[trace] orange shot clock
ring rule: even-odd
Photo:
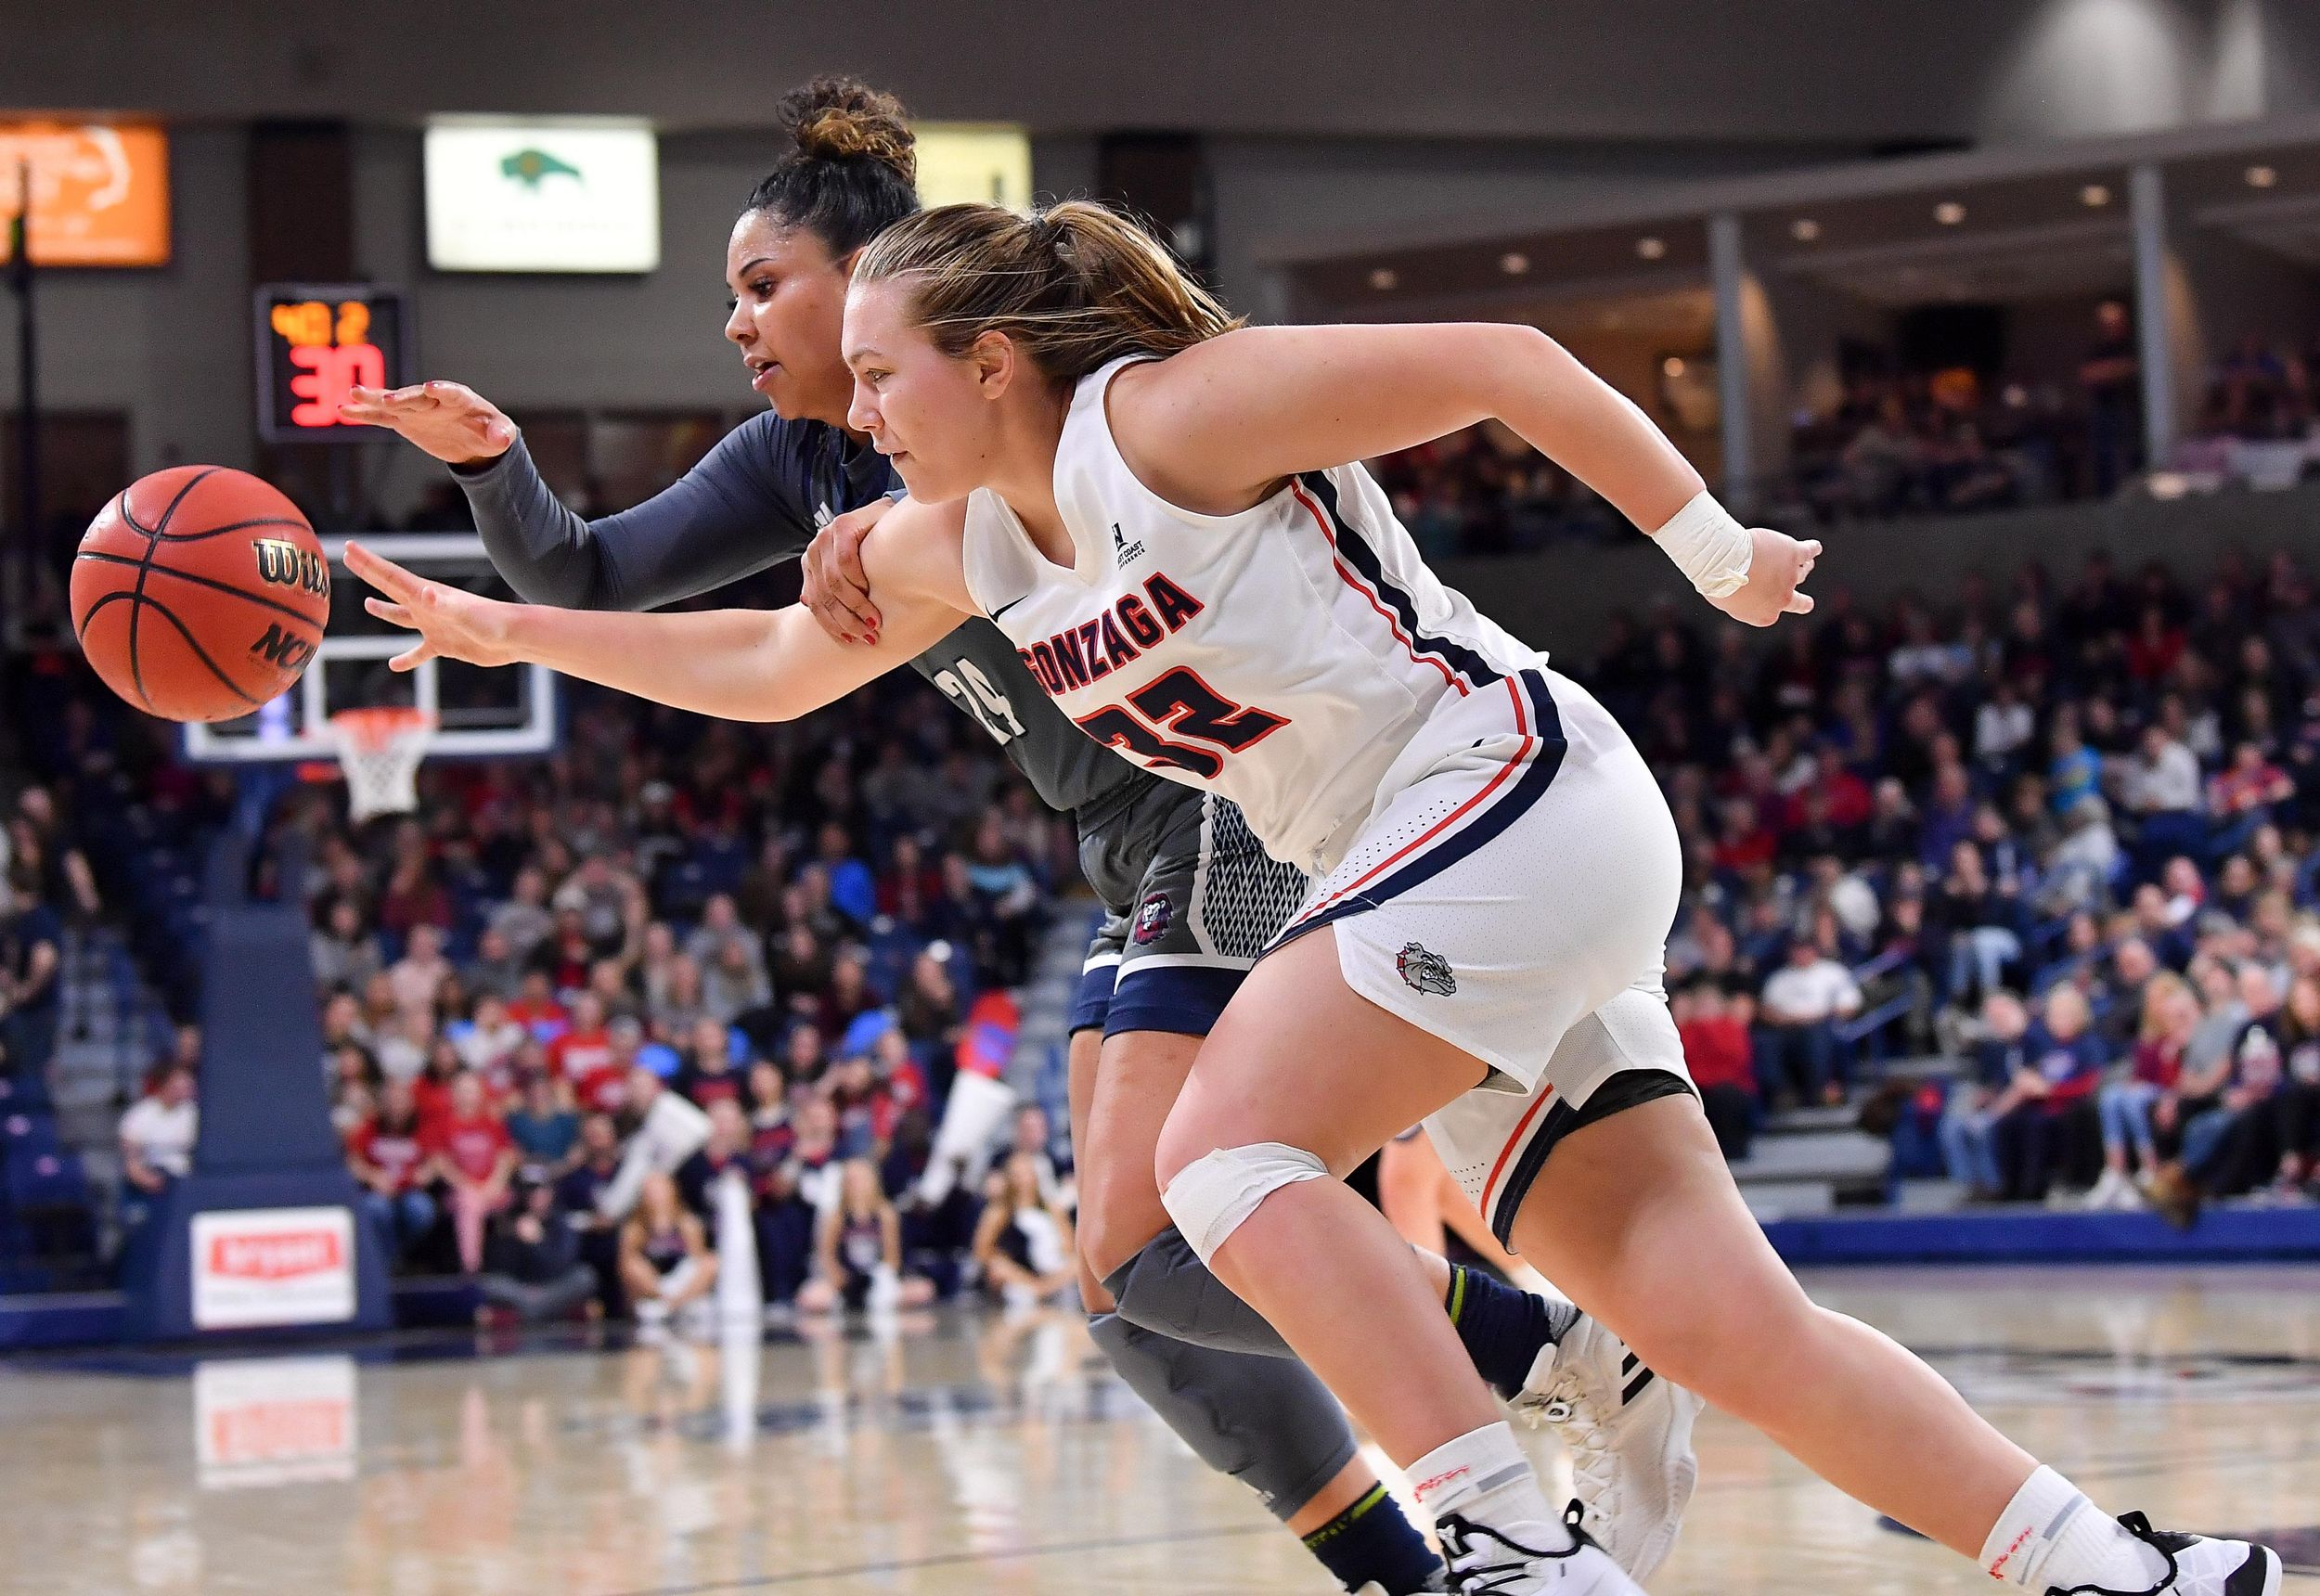
[[[259,433],[266,442],[363,442],[378,437],[373,430],[342,424],[338,405],[351,388],[394,386],[405,381],[406,345],[403,299],[398,292],[367,285],[284,285],[261,287],[255,301]]]

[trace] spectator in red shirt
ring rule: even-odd
[[[2144,609],[2137,630],[2126,640],[2125,650],[2127,669],[2138,683],[2149,685],[2163,681],[2174,669],[2185,650],[2187,637],[2182,628],[2172,624],[2162,605],[2151,604]]]
[[[2210,810],[2219,830],[2212,845],[2215,856],[2225,856],[2241,848],[2258,829],[2274,818],[2275,807],[2295,798],[2295,784],[2282,769],[2268,760],[2261,744],[2244,740],[2235,746],[2231,764],[2210,782]]]
[[[1713,981],[1702,981],[1676,998],[1675,1011],[1684,1057],[1722,1152],[1732,1162],[1748,1157],[1757,1115],[1758,1093],[1753,1063],[1750,1027],[1754,1005],[1746,996],[1729,998]]]
[[[362,1205],[385,1242],[390,1260],[398,1260],[406,1247],[432,1229],[437,1217],[436,1203],[421,1184],[420,1174],[426,1156],[420,1141],[419,1120],[410,1083],[389,1079],[381,1088],[377,1113],[355,1127],[346,1139],[349,1166],[363,1189]]]
[[[453,1090],[455,1083],[467,1074],[454,1044],[438,1036],[430,1052],[422,1072],[411,1082],[412,1093],[422,1134],[441,1125],[453,1112]]]
[[[446,1187],[462,1269],[470,1274],[481,1270],[486,1224],[490,1216],[507,1203],[509,1181],[517,1165],[516,1150],[498,1114],[487,1105],[479,1078],[462,1072],[451,1088],[451,1113],[422,1139],[429,1155],[431,1173]]]
[[[380,904],[379,920],[382,929],[406,935],[418,925],[428,924],[447,931],[454,920],[449,896],[438,880],[428,854],[425,833],[417,820],[405,820],[395,834],[393,863]]]
[[[2164,970],[2152,976],[2143,991],[2141,1020],[2128,1075],[2099,1087],[2098,1104],[2105,1151],[2105,1173],[2088,1198],[2088,1207],[2141,1207],[2142,1193],[2127,1167],[2131,1150],[2139,1161],[2142,1182],[2146,1186],[2159,1166],[2153,1111],[2158,1102],[2174,1090],[2186,1048],[2205,1015],[2198,998],[2186,980]]]
[[[606,1029],[607,1053],[604,1062],[587,1070],[575,1083],[575,1090],[584,1110],[617,1113],[627,1105],[632,1095],[630,1085],[632,1072],[641,1067],[638,1057],[643,1038],[642,1025],[632,1017],[624,1016],[612,1020]]]
[[[925,922],[931,906],[942,895],[941,872],[924,858],[924,852],[917,839],[907,834],[895,840],[888,866],[878,882],[878,907],[881,912],[913,926]]]
[[[517,998],[508,1006],[508,1016],[525,1027],[536,1040],[546,1043],[553,1042],[570,1028],[570,1016],[555,997],[549,977],[546,972],[535,969],[524,975]]]
[[[891,1025],[880,1033],[870,1045],[870,1057],[875,1076],[899,1113],[906,1113],[924,1102],[929,1093],[924,1074],[910,1050],[909,1041],[897,1026]]]
[[[1745,875],[1768,869],[1777,854],[1777,839],[1772,829],[1764,824],[1755,802],[1744,795],[1728,799],[1721,807],[1721,824],[1713,859],[1718,869]]]
[[[1793,830],[1804,824],[1810,816],[1820,823],[1840,832],[1850,832],[1867,824],[1872,812],[1872,794],[1866,785],[1826,750],[1816,750],[1804,756],[1811,764],[1813,774],[1790,792],[1784,819],[1785,828]],[[1817,807],[1807,803],[1808,795],[1818,795],[1820,802]]]
[[[614,1063],[613,1050],[601,999],[592,993],[583,992],[573,1000],[569,1028],[548,1044],[548,1067],[585,1095],[585,1082],[592,1075]]]

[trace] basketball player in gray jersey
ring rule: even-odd
[[[1137,769],[1066,719],[996,625],[975,618],[911,663],[990,734],[1049,804],[1076,816],[1083,869],[1107,909],[1071,1014],[1071,1109],[1079,1178],[1082,1289],[1094,1337],[1118,1372],[1207,1462],[1249,1485],[1347,1589],[1398,1593],[1438,1588],[1443,1567],[1357,1450],[1342,1409],[1266,1322],[1213,1278],[1170,1225],[1154,1178],[1154,1139],[1205,1036],[1249,967],[1306,896],[1306,877],[1265,855],[1232,804]],[[916,206],[910,134],[896,101],[850,80],[822,78],[784,98],[780,116],[798,147],[753,193],[728,244],[729,337],[772,408],[731,431],[681,481],[636,508],[588,522],[555,498],[506,416],[456,382],[354,394],[343,418],[388,427],[453,467],[496,569],[526,600],[572,608],[645,610],[693,596],[804,553],[814,613],[840,637],[875,635],[854,549],[900,485],[886,458],[841,426],[853,384],[838,351],[844,300],[853,252]],[[1589,1529],[1640,1579],[1670,1548],[1693,1484],[1692,1398],[1642,1370],[1617,1339],[1573,1309],[1425,1255],[1477,1370],[1520,1409],[1557,1425],[1571,1443]]]

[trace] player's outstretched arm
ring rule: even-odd
[[[496,570],[529,602],[612,611],[651,609],[707,591],[799,554],[812,534],[813,523],[797,490],[775,467],[763,421],[739,427],[674,484],[629,509],[590,521],[565,506],[539,474],[512,420],[463,383],[432,380],[395,390],[354,389],[339,409],[342,420],[386,428],[452,468]]]
[[[1226,514],[1248,507],[1288,476],[1393,452],[1496,417],[1655,536],[1676,533],[1661,544],[1720,609],[1758,625],[1811,606],[1796,589],[1820,548],[1772,531],[1742,529],[1713,504],[1697,472],[1643,413],[1540,330],[1514,324],[1458,324],[1247,328],[1222,335],[1165,360],[1124,371],[1112,391],[1110,412],[1115,436],[1138,476],[1163,496],[1190,509]],[[1692,525],[1712,512],[1722,519],[1703,531]]]
[[[751,722],[791,719],[831,702],[910,659],[956,627],[971,610],[960,571],[958,528],[964,506],[905,506],[886,517],[862,549],[865,568],[883,596],[884,622],[875,646],[849,648],[824,631],[802,605],[773,611],[725,611],[651,614],[592,612],[497,601],[420,578],[354,543],[347,547],[348,567],[381,595],[365,601],[371,613],[419,634],[412,648],[391,663],[406,671],[430,657],[444,657],[488,666],[529,662],[690,712]]]

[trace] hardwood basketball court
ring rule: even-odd
[[[860,1325],[730,1347],[562,1335],[509,1344],[444,1332],[329,1354],[203,1358],[140,1351],[29,1358],[0,1365],[0,1458],[8,1547],[0,1590],[66,1593],[376,1592],[382,1596],[552,1592],[579,1596],[707,1596],[713,1592],[1326,1592],[1321,1570],[1235,1486],[1206,1472],[1106,1371],[1072,1314],[1006,1319],[954,1311],[874,1335]],[[1992,1418],[2115,1511],[2140,1507],[2167,1527],[2279,1531],[2292,1590],[2320,1590],[2320,1268],[1921,1270],[1826,1273],[1810,1282],[1821,1300],[1876,1322],[1927,1356]],[[1904,1596],[1994,1590],[1961,1561],[1888,1529],[1738,1423],[1709,1414],[1698,1431],[1703,1480],[1682,1545],[1652,1588],[1660,1596]]]

